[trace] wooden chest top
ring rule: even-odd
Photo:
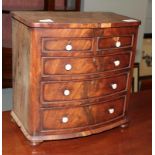
[[[102,28],[126,26],[137,26],[141,23],[140,22],[139,20],[117,14],[110,12],[64,12],[54,12],[36,11],[35,13],[31,11],[28,12],[24,11],[15,11],[17,12],[12,12],[14,18],[15,18],[26,25],[30,27],[38,27],[65,28]]]

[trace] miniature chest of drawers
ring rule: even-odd
[[[89,12],[85,13],[79,12],[32,12],[20,11],[12,13],[13,53],[13,108],[11,114],[16,123],[19,125],[22,131],[27,138],[34,145],[45,140],[64,139],[89,135],[111,129],[118,126],[124,126],[127,122],[127,109],[131,87],[132,71],[135,54],[138,28],[140,21],[123,16],[108,12],[96,13]]]

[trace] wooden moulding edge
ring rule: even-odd
[[[116,122],[116,121],[113,123],[111,123],[105,126],[95,129],[84,131],[79,132],[75,133],[66,134],[52,135],[46,135],[36,136],[36,135],[34,136],[30,135],[26,130],[19,119],[14,112],[15,111],[11,111],[11,115],[14,120],[20,128],[23,133],[28,140],[32,142],[41,142],[47,140],[55,140],[66,139],[80,137],[88,136],[94,134],[100,133],[104,131],[109,130],[116,127],[120,126],[128,122],[128,119],[127,121],[126,117]]]

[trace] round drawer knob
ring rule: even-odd
[[[70,95],[70,91],[66,89],[65,91],[64,89],[64,95],[66,96]]]
[[[67,64],[66,63],[65,68],[67,71],[72,69],[72,65],[71,64]]]
[[[117,84],[115,83],[113,84],[111,84],[112,89],[117,89]]]
[[[72,45],[68,44],[67,46],[66,44],[66,49],[67,51],[71,51],[72,49]]]
[[[117,41],[115,45],[116,47],[120,47],[121,46],[121,42],[119,41]]]
[[[62,116],[62,123],[67,123],[69,121],[68,117],[64,116],[63,118]]]
[[[120,65],[120,61],[119,60],[115,60],[114,63],[115,66],[119,66]]]
[[[113,114],[115,110],[113,109],[115,108],[111,108],[109,109],[108,110],[109,114]]]

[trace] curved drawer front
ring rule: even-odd
[[[58,130],[76,128],[83,127],[91,125],[103,124],[114,119],[116,119],[121,116],[123,116],[125,103],[124,105],[125,100],[124,97],[121,97],[121,98],[105,102],[101,102],[101,103],[88,106],[79,107],[67,108],[57,108],[49,110],[43,110],[42,113],[42,130]]]
[[[71,82],[70,81],[66,82],[43,82],[42,85],[42,94],[43,94],[42,98],[43,102],[65,101],[76,100],[80,99],[84,99],[92,97],[96,97],[105,95],[112,94],[118,92],[123,91],[126,89],[127,75],[125,74],[126,75],[122,75],[114,77],[104,78],[96,79],[89,81]]]
[[[70,58],[43,58],[43,74],[50,75],[65,75],[65,74],[69,75],[74,74],[87,73],[91,73],[96,72],[96,66],[93,60],[95,59],[91,58],[74,58],[76,59]]]
[[[70,52],[75,51],[92,50],[92,38],[73,38],[75,39],[71,38],[44,38],[43,41],[43,49],[46,51],[63,51]]]
[[[126,68],[130,66],[130,53],[127,53],[123,54],[111,55],[103,57],[84,58],[43,58],[43,74],[46,75],[66,75],[79,74],[83,74],[99,72],[106,71],[114,70]]]
[[[99,38],[98,43],[98,49],[104,50],[104,49],[119,48],[123,48],[132,47],[133,45],[132,46],[133,42],[133,35],[129,35],[131,36],[125,36],[115,37]]]
[[[98,60],[98,62],[97,67],[98,65],[100,69],[98,70],[102,71],[106,71],[115,70],[122,69],[130,67],[130,64],[131,60],[130,62],[131,57],[131,53],[127,52],[129,53],[121,54],[111,55],[103,57],[99,57]]]

